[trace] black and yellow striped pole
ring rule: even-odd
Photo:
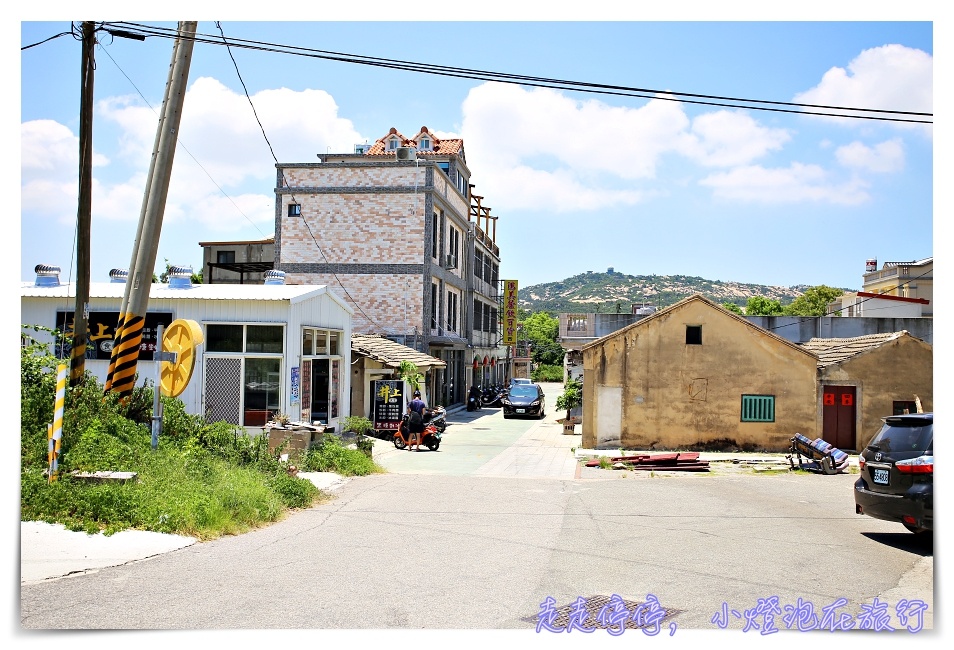
[[[180,21],[171,63],[141,215],[139,230],[134,248],[129,280],[126,291],[128,298],[121,307],[107,379],[106,390],[117,393],[124,398],[130,396],[135,386],[137,365],[157,250],[187,84],[197,21]]]

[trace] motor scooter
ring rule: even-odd
[[[420,439],[420,443],[427,447],[430,451],[436,451],[439,447],[441,440],[441,432],[434,423],[426,423],[424,432],[419,435]],[[397,449],[403,449],[407,448],[410,438],[410,434],[407,428],[408,420],[408,415],[405,414],[402,418],[401,424],[393,436],[393,443]]]
[[[480,390],[475,387],[471,389],[467,399],[466,411],[471,411],[480,410],[482,406],[482,403]]]
[[[424,418],[424,425],[431,424],[436,428],[439,433],[443,434],[447,427],[446,414],[444,407],[438,406],[428,410]]]
[[[482,405],[490,407],[497,407],[502,406],[502,397],[506,391],[500,385],[493,385],[483,390]]]

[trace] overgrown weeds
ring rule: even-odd
[[[199,416],[187,414],[181,401],[163,397],[163,434],[155,451],[151,446],[152,388],[138,387],[132,397],[123,401],[106,392],[90,373],[66,392],[58,481],[48,482],[47,423],[52,421],[58,361],[45,345],[28,338],[21,350],[21,519],[61,523],[71,530],[114,532],[128,528],[186,535],[205,539],[242,532],[280,519],[289,509],[308,507],[323,496],[310,481],[290,475],[288,464],[280,459],[281,449],[269,452],[266,436],[249,436],[243,428],[222,422],[209,423]],[[348,475],[361,475],[382,470],[363,453],[326,442],[310,461],[317,471],[334,471]],[[75,476],[72,472],[95,472],[104,470],[134,472],[137,479],[126,482],[90,482]]]

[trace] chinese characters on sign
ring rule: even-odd
[[[403,394],[402,389],[404,381],[394,380],[375,380],[373,384],[374,396],[374,402],[372,418],[374,429],[396,431],[399,427],[403,414]]]
[[[291,370],[290,395],[290,404],[298,404],[300,401],[300,367],[293,367]]]
[[[119,312],[90,312],[88,316],[87,345],[86,359],[110,360],[116,330],[119,318]],[[147,312],[144,321],[139,357],[140,361],[153,361],[153,354],[157,349],[157,330],[160,323],[166,328],[171,324],[173,317],[172,312]],[[70,311],[57,311],[56,320],[56,327],[66,335],[63,339],[57,341],[55,353],[61,358],[69,358],[72,347],[70,341],[73,332],[74,312]]]
[[[512,346],[516,344],[517,321],[518,314],[517,313],[518,281],[514,280],[504,280],[504,302],[503,325],[503,345],[508,346]]]

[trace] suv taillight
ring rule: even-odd
[[[866,462],[863,453],[858,455],[859,470],[864,470]]]
[[[907,474],[933,474],[933,455],[923,455],[912,459],[896,462],[895,465],[899,472]]]

